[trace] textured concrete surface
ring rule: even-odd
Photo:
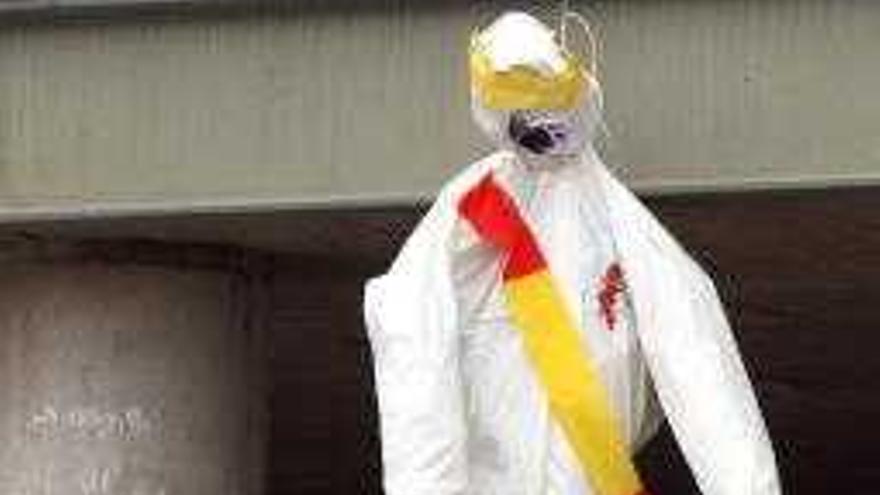
[[[214,207],[249,208],[410,200],[433,194],[444,179],[487,149],[468,119],[465,49],[472,28],[506,5],[531,5],[535,2],[403,2],[363,0],[356,9],[341,2],[301,2],[305,7],[274,16],[197,17],[191,20],[103,21],[0,26],[0,216],[157,210],[169,212]],[[880,2],[813,0],[754,1],[616,0],[588,3],[604,48],[601,64],[611,136],[605,145],[609,160],[639,189],[705,189],[875,182],[880,178],[880,139],[878,135],[880,68],[875,56],[880,39]]]
[[[97,259],[68,253],[18,256],[2,252],[0,290],[0,493],[7,495],[257,495],[263,493],[267,417],[260,290],[230,264],[228,269],[187,267],[182,264],[151,261]],[[176,257],[175,248],[164,248],[167,260]]]

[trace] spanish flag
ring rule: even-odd
[[[503,288],[507,310],[514,325],[521,333],[526,353],[544,389],[555,419],[562,428],[583,472],[600,495],[647,495],[636,472],[610,400],[601,378],[565,304],[535,237],[513,199],[490,173],[459,199],[458,212],[478,233],[482,241],[496,248],[503,257]]]

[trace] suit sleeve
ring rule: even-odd
[[[467,436],[463,410],[463,396],[459,362],[457,311],[447,246],[455,220],[454,211],[435,205],[436,211],[431,212],[408,241],[389,273],[369,282],[365,290],[364,310],[367,330],[373,353],[376,386],[379,405],[385,492],[389,495],[460,495],[465,493],[468,481],[466,452]]]
[[[704,495],[777,495],[781,493],[774,455],[764,422],[730,327],[712,281],[655,219],[622,185],[612,182],[608,198],[612,221],[634,302],[640,344],[665,415]]]

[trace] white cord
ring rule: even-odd
[[[559,16],[560,21],[559,22],[560,42],[563,47],[567,47],[567,28],[566,13],[570,12],[570,0],[561,0]]]
[[[569,20],[573,19],[582,30],[585,36],[588,45],[589,53],[584,56],[588,59],[590,83],[594,87],[596,98],[597,109],[600,115],[598,124],[600,132],[609,138],[612,136],[604,118],[604,95],[601,87],[598,62],[600,57],[598,40],[594,33],[588,20],[583,15],[576,11],[568,9],[568,0],[563,0],[563,8],[565,8],[561,15],[560,40],[564,49],[574,53],[574,50],[568,47],[566,37],[567,37],[566,26]]]
[[[569,49],[567,42],[567,31],[566,27],[569,19],[575,20],[585,34],[589,49],[589,69],[592,75],[598,79],[598,60],[600,56],[599,51],[598,42],[589,22],[583,15],[578,12],[568,9],[568,1],[564,0],[564,7],[565,9],[562,14],[560,31],[561,43],[565,49]]]

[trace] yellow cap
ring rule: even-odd
[[[496,71],[475,38],[470,49],[470,68],[472,83],[482,104],[488,108],[498,110],[522,110],[533,109],[556,110],[569,110],[579,105],[587,87],[587,71],[575,57],[565,53],[565,66],[563,70],[551,76],[544,75],[535,69],[527,66],[515,66],[503,71]]]

